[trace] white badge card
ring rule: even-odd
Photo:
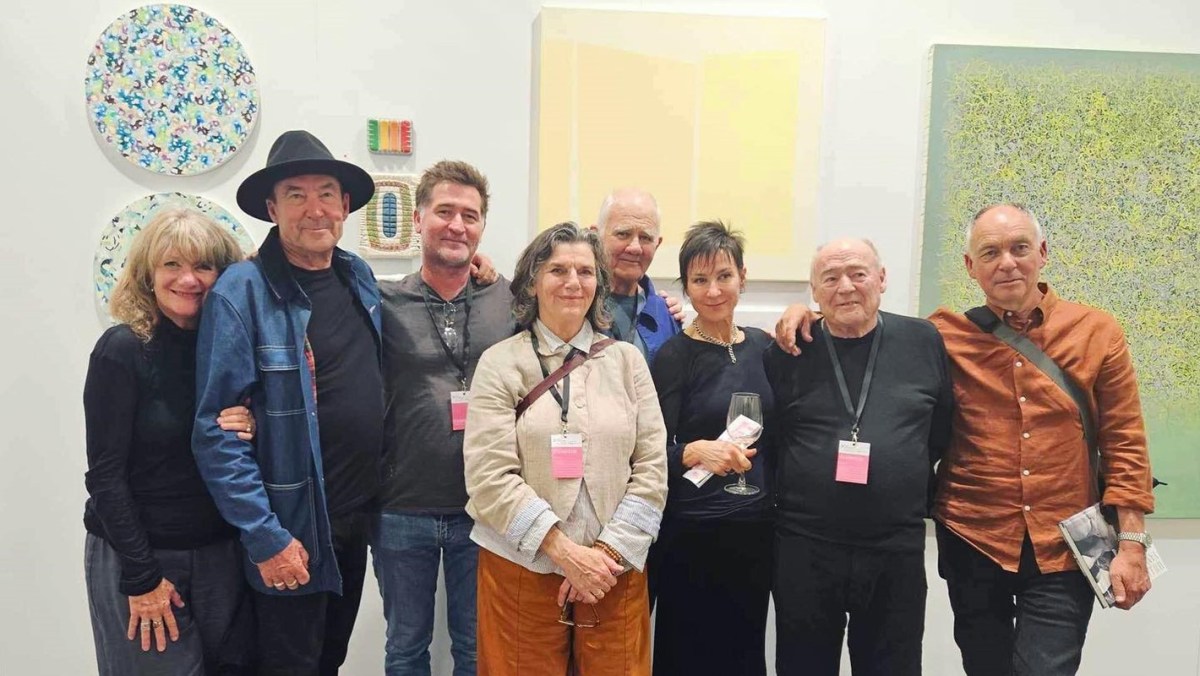
[[[712,472],[706,469],[701,465],[697,465],[684,473],[682,476],[690,481],[698,487],[702,486],[707,480],[713,476]]]
[[[845,440],[840,440],[838,449],[835,481],[858,484],[867,484],[870,452],[870,443]]]
[[[557,479],[569,479],[582,477],[584,466],[583,458],[582,435],[578,433],[551,435],[551,448],[552,476]]]
[[[454,391],[450,393],[450,401],[452,430],[457,431],[464,430],[466,421],[468,405],[468,391]]]

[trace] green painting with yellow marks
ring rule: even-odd
[[[1116,316],[1125,329],[1137,369],[1155,476],[1171,484],[1156,491],[1158,517],[1200,517],[1200,55],[945,45],[933,47],[928,160],[919,303],[924,315],[943,305],[961,311],[983,303],[982,293],[966,273],[962,258],[965,224],[982,205],[1004,201],[1023,203],[1039,216],[1049,243],[1049,263],[1042,274],[1063,298],[1101,308]]]

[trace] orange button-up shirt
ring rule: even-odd
[[[997,337],[985,333],[963,315],[942,308],[929,317],[942,333],[950,359],[956,404],[952,440],[939,469],[939,489],[933,516],[1006,570],[1017,572],[1025,532],[1029,533],[1041,573],[1073,570],[1076,566],[1056,524],[1096,501],[1082,425],[1075,402],[1045,374]],[[1096,309],[1062,300],[1045,284],[1039,285],[1045,295],[1025,329],[1026,335],[1087,392],[1097,422],[1102,472],[1106,482],[1103,503],[1150,513],[1153,509],[1152,481],[1137,383],[1125,335],[1113,317]],[[988,305],[1004,321],[1004,310]]]

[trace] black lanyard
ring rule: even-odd
[[[878,315],[877,325],[872,341],[868,360],[856,410],[853,406],[842,368],[826,323],[822,327],[822,335],[834,368],[835,374],[846,410],[853,418],[851,433],[851,441],[858,442],[859,425],[871,383],[880,341],[880,335],[883,329],[883,315]]]
[[[566,434],[568,418],[568,409],[570,398],[570,375],[569,373],[562,378],[562,394],[560,395],[557,387],[551,386],[549,389],[551,394],[559,404],[561,408],[561,420],[564,434]],[[538,350],[539,342],[535,330],[531,327],[529,331],[533,350],[538,361],[544,379],[549,377],[549,372]],[[564,362],[568,361],[578,352],[584,354],[568,344],[570,348]]]
[[[459,372],[459,377],[463,391],[467,390],[467,364],[469,357],[469,322],[473,292],[473,288],[470,280],[467,281],[462,336],[462,357],[455,355],[453,350],[445,340],[443,328],[439,326],[432,309],[433,303],[430,296],[428,285],[422,280],[421,287],[424,302],[429,318],[444,352]],[[453,300],[449,303],[453,305]]]

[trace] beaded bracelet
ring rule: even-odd
[[[607,543],[599,540],[594,542],[593,547],[598,549],[607,555],[619,565],[624,566],[625,562],[620,553],[613,547]]]

